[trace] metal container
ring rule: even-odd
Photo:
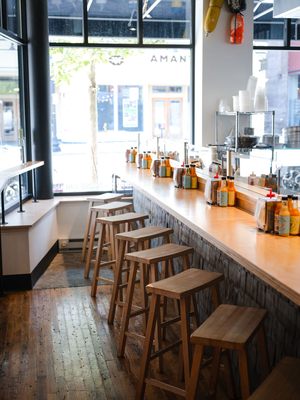
[[[282,129],[282,131],[284,142],[288,148],[300,148],[300,126],[290,126],[292,127],[287,127]]]
[[[180,168],[174,168],[173,173],[173,180],[175,184],[175,187],[179,187],[178,188],[182,187],[182,177],[184,172],[184,168],[178,167]]]
[[[205,186],[204,197],[205,195],[206,202],[212,205],[216,205],[217,203],[217,190],[219,186],[220,182],[220,179],[218,178],[207,178]]]
[[[152,174],[154,177],[159,176],[159,169],[161,162],[160,160],[154,159],[153,158],[150,169],[152,173]]]

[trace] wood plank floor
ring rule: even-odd
[[[110,286],[102,285],[95,301],[90,296],[90,287],[84,287],[36,290],[14,293],[8,293],[0,299],[0,400],[23,399],[62,399],[67,400],[104,399],[134,399],[135,386],[138,376],[142,344],[130,339],[126,351],[126,358],[119,360],[116,354],[116,340],[119,326],[109,327],[106,321],[111,290]],[[175,395],[167,394],[157,389],[147,388],[146,399],[174,399]],[[176,354],[166,355],[167,372],[175,377],[176,373],[174,366],[178,365]],[[137,322],[133,328],[140,329],[141,322]],[[216,397],[221,400],[226,399],[222,393]]]

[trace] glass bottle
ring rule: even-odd
[[[167,157],[165,158],[166,162],[165,160],[166,168],[166,175],[164,176],[168,177],[171,177],[171,168],[170,161],[170,157]]]
[[[279,214],[282,204],[282,200],[281,196],[278,196],[276,206],[274,213],[274,232],[275,234],[279,234]]]
[[[165,177],[166,175],[166,166],[165,157],[161,157],[161,161],[159,169],[159,176],[161,177]]]
[[[227,179],[228,198],[228,206],[233,206],[235,205],[236,189],[235,191],[234,181],[234,177],[230,176],[228,176]]]
[[[281,208],[279,212],[279,235],[282,236],[289,236],[290,228],[290,212],[288,206],[288,198],[287,196],[283,196],[282,199],[282,204]]]
[[[142,161],[142,169],[147,169],[148,165],[147,160],[147,155],[146,151],[143,152]]]
[[[182,178],[182,184],[184,189],[190,189],[191,187],[191,176],[190,171],[189,164],[186,164],[185,167],[184,174]]]
[[[292,207],[290,211],[290,235],[292,235],[294,236],[299,234],[300,218],[300,213],[298,207],[298,196],[292,196]]]
[[[151,168],[152,160],[151,153],[149,150],[147,153],[147,168],[149,169]]]
[[[191,183],[191,189],[197,189],[198,187],[198,178],[196,172],[195,166],[194,164],[190,164]]]
[[[130,149],[129,157],[129,161],[130,163],[134,163],[135,162],[134,157],[134,150],[132,146]]]
[[[133,156],[134,162],[133,160],[134,164],[136,161],[137,151],[137,147],[134,147],[133,150]]]
[[[228,203],[228,191],[227,186],[226,177],[222,177],[221,180],[221,182],[217,190],[217,205],[221,207],[227,207]]]
[[[287,198],[288,208],[290,212],[291,212],[291,211],[293,207],[293,201],[292,197],[293,197],[292,195],[288,195]]]

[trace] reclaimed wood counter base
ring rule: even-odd
[[[145,198],[144,194],[134,188],[134,208],[140,212],[147,212],[150,216],[151,224],[167,226],[174,230],[173,241],[193,247],[194,251],[192,265],[206,270],[224,273],[224,282],[220,287],[221,302],[252,307],[261,307],[268,310],[268,317],[266,321],[266,330],[270,361],[272,366],[284,356],[300,357],[300,312],[299,307],[246,269],[214,245],[196,233],[176,218],[159,206],[155,201]],[[211,301],[207,292],[199,297],[200,318],[204,319],[211,313]],[[255,351],[250,351],[251,357],[255,357]]]

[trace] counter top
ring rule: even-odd
[[[44,165],[44,161],[30,161],[25,163],[0,171],[0,191],[2,191],[4,187],[8,180],[12,178],[42,166]]]
[[[175,188],[171,178],[153,178],[149,170],[138,170],[134,164],[127,164],[122,170],[120,175],[148,197],[154,200],[167,211],[240,264],[255,275],[298,305],[300,305],[300,236],[286,238],[264,233],[257,230],[253,216],[234,207],[223,208],[207,205],[202,192],[198,190],[187,190]]]

